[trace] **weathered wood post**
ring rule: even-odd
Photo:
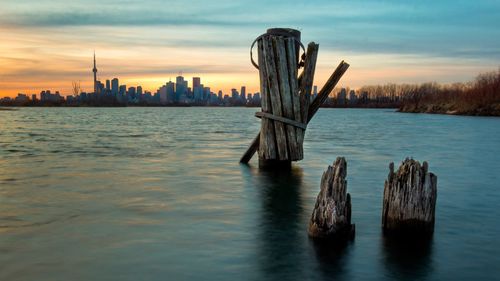
[[[262,118],[260,132],[253,140],[251,144],[241,158],[239,163],[248,163],[255,153],[259,150],[259,166],[289,167],[292,161],[297,161],[303,159],[303,143],[306,126],[334,88],[350,65],[342,61],[332,74],[311,104],[309,104],[311,91],[313,83],[319,45],[313,42],[308,44],[307,52],[300,57],[303,61],[299,62],[299,47],[303,47],[300,41],[300,31],[284,28],[273,28],[257,38],[252,45],[251,50],[256,42],[258,47],[258,64],[252,60],[253,65],[259,70],[262,99],[262,111],[255,113],[257,117]],[[297,79],[297,71],[301,65],[305,68]]]
[[[300,32],[292,29],[271,29],[257,39],[260,82],[262,98],[262,112],[255,113],[257,117],[262,118],[259,157],[259,163],[263,166],[270,164],[287,165],[292,161],[300,160],[302,153],[302,143],[299,143],[298,135],[301,135],[305,127],[300,114],[299,91],[297,72],[299,57],[297,48],[300,44]]]
[[[425,161],[422,165],[417,161],[407,158],[402,163],[398,170],[394,174],[394,163],[390,163],[389,167],[390,171],[384,186],[383,206],[382,215],[382,225],[384,232],[388,233],[402,232],[410,234],[418,233],[419,234],[423,233],[432,234],[434,228],[435,218],[435,209],[437,193],[437,177],[432,173],[428,173],[428,165]]]
[[[347,165],[344,157],[338,157],[334,163],[323,174],[321,181],[320,193],[318,194],[316,202],[309,225],[308,232],[310,237],[315,238],[321,238],[338,240],[342,241],[354,237],[354,232],[355,226],[351,222],[351,202],[350,195],[347,191],[347,183],[346,179],[347,171]]]

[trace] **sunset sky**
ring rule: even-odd
[[[13,96],[20,92],[31,94],[46,89],[57,90],[69,95],[72,81],[81,81],[84,91],[92,91],[92,54],[96,50],[99,74],[98,78],[102,80],[118,77],[121,85],[134,86],[141,85],[147,90],[154,91],[170,79],[174,80],[180,71],[190,80],[192,76],[202,76],[202,83],[211,87],[213,91],[223,90],[227,94],[230,88],[246,85],[249,93],[258,91],[258,74],[249,61],[249,47],[254,39],[270,27],[289,27],[301,30],[303,43],[314,41],[320,44],[316,82],[320,87],[341,59],[345,60],[352,65],[340,84],[356,88],[368,84],[436,81],[445,83],[471,80],[480,72],[495,70],[500,66],[500,1],[435,1],[304,1],[234,0],[196,1],[64,0],[0,0],[0,96]]]

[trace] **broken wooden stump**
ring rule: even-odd
[[[434,228],[435,218],[435,209],[437,193],[437,177],[433,174],[428,172],[428,164],[424,161],[422,165],[417,161],[407,158],[402,163],[398,170],[394,173],[394,163],[390,163],[389,167],[390,171],[384,186],[383,206],[382,215],[382,226],[385,233],[396,233],[403,232],[409,234],[421,234],[423,233],[432,234]]]
[[[320,193],[318,194],[316,202],[309,225],[308,233],[310,237],[316,238],[345,240],[354,237],[355,226],[351,222],[351,202],[350,195],[347,191],[347,180],[346,182],[347,167],[346,160],[342,157],[338,157],[334,163],[323,174],[321,181]]]

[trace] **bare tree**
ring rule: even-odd
[[[80,81],[72,81],[72,92],[74,96],[76,96],[80,94],[81,90],[81,88]]]

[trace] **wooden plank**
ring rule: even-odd
[[[312,42],[308,46],[307,51],[304,69],[300,86],[301,102],[302,107],[301,108],[302,112],[303,122],[307,122],[308,113],[309,111],[310,97],[312,90],[314,79],[315,69],[317,58],[318,53],[319,45]]]
[[[290,87],[288,66],[286,49],[285,45],[285,41],[283,37],[273,37],[273,44],[275,48],[276,52],[277,72],[277,78],[279,85],[279,92],[281,100],[283,113],[283,117],[293,120],[294,116],[292,99],[292,95]],[[296,130],[294,126],[290,125],[285,126],[287,141],[287,145],[289,156],[287,160],[293,161],[298,159],[298,152],[296,134]]]
[[[253,140],[250,145],[245,152],[242,157],[241,157],[239,162],[242,163],[248,163],[251,159],[255,153],[255,152],[259,150],[260,141],[260,137],[261,133],[259,132]]]
[[[296,41],[292,38],[285,38],[285,43],[287,59],[289,81],[291,96],[293,112],[294,120],[302,123],[300,104],[299,91],[297,74],[298,72],[298,68],[297,63],[298,59],[296,51]],[[304,129],[297,127],[295,129],[295,142],[294,146],[296,153],[292,159],[294,161],[303,159],[303,146],[299,136],[303,134]]]
[[[331,75],[327,82],[320,91],[322,95],[321,100],[324,102],[328,96],[329,93],[333,90],[340,79],[344,74],[348,70],[349,64],[342,61]],[[248,163],[251,159],[257,150],[259,150],[259,145],[252,143],[248,148],[244,155],[240,160],[241,163]],[[320,107],[316,105],[321,101],[317,98],[321,95],[318,94],[318,97],[313,101],[315,109],[312,111],[312,104],[309,108],[307,123],[309,123],[312,118],[319,108]],[[259,143],[256,136],[253,142]],[[323,93],[327,93],[325,98]],[[301,77],[298,78],[301,80]]]
[[[275,131],[273,121],[266,119],[261,119],[261,131],[259,141],[259,157],[263,159],[276,159],[277,155],[276,152],[276,148]],[[266,67],[261,67],[259,71],[260,79],[260,87],[262,95],[261,102],[262,111],[268,113],[272,113],[272,111],[269,93],[269,89],[267,81],[267,71]],[[259,65],[264,66],[265,64],[265,57],[264,44],[263,40],[258,40],[258,57]]]
[[[300,90],[301,115],[302,119],[301,121],[307,124],[308,111],[310,102],[310,97],[313,85],[314,80],[315,68],[319,49],[319,45],[311,41],[308,45],[305,62],[304,69],[301,76]],[[298,141],[303,148],[303,143],[305,134],[305,130],[302,130],[300,135],[298,135]],[[303,149],[302,152],[302,158],[303,156]]]
[[[278,116],[283,116],[279,85],[277,74],[277,61],[275,53],[275,50],[272,38],[269,36],[265,36],[263,39],[264,49],[264,61],[267,73],[267,81],[269,89],[269,94],[271,102],[272,114]],[[289,160],[287,145],[285,126],[282,122],[274,122],[276,142],[277,149],[278,153],[278,157],[274,159],[285,160]],[[268,159],[272,159],[274,158],[266,158]]]
[[[304,69],[302,73],[301,72],[300,91],[301,113],[302,121],[307,123],[308,109],[310,102],[310,97],[312,89],[314,78],[315,68],[317,57],[319,45],[313,42],[309,42],[305,62]],[[303,143],[305,135],[305,130],[303,130],[299,136],[298,134],[298,141],[303,147]]]
[[[335,87],[338,82],[349,67],[349,64],[343,61],[337,66],[337,67],[333,74],[332,74],[318,94],[316,98],[314,99],[309,107],[307,123],[309,123],[312,118],[316,113],[319,109],[321,105],[325,102],[331,92]]]

